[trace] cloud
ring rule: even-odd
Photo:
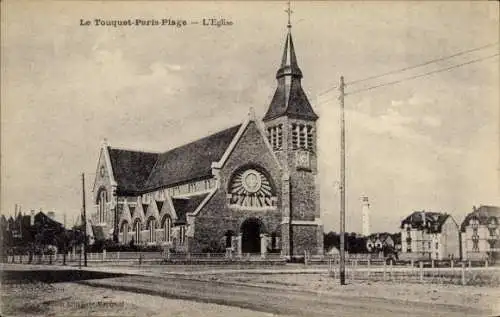
[[[441,121],[439,118],[430,116],[426,116],[422,118],[422,122],[426,125],[430,126],[431,127],[437,127],[441,126]]]

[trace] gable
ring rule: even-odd
[[[178,218],[175,211],[170,195],[169,197],[168,195],[162,205],[162,207],[159,211],[160,223],[163,223],[164,220],[167,215],[172,219],[174,219],[174,220]]]
[[[491,218],[495,218],[500,219],[500,207],[494,206],[487,206],[483,205],[476,209],[467,215],[463,221],[460,227],[461,232],[465,232],[466,228],[469,224],[469,221],[474,218],[478,220],[480,225],[487,225],[489,219]]]
[[[110,171],[106,156],[107,156],[106,149],[104,146],[100,151],[99,157],[94,180],[93,190],[95,198],[96,201],[100,187],[104,187],[108,189],[111,185],[113,177],[112,171]]]
[[[258,125],[255,121],[250,121],[236,143],[227,157],[226,161],[221,163],[223,168],[233,170],[244,165],[253,164],[259,165],[267,170],[272,169],[281,169],[279,162],[274,153],[265,136]]]

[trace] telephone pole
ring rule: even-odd
[[[87,267],[87,230],[86,211],[86,201],[85,196],[86,198],[85,191],[85,176],[83,172],[82,174],[82,211],[83,225],[84,235],[83,233],[84,241],[84,266]]]
[[[344,100],[345,94],[344,90],[345,86],[344,82],[344,78],[342,75],[340,78],[339,92],[340,112],[341,141],[341,145],[340,172],[341,181],[340,188],[340,264],[340,269],[339,267],[340,275],[340,284],[345,286],[345,217],[345,208],[346,204],[345,197],[346,184],[345,179],[345,173],[346,169],[345,164],[345,130],[344,107]]]

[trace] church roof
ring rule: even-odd
[[[309,120],[317,120],[318,118],[311,106],[309,101],[301,85],[302,73],[298,65],[292,38],[290,30],[287,35],[283,54],[281,64],[276,76],[278,81],[278,85],[270,105],[267,112],[263,118],[263,121],[268,121],[281,116],[285,116]]]
[[[492,218],[497,218],[497,221],[500,220],[500,207],[494,206],[481,205],[479,208],[474,208],[474,211],[468,214],[465,218],[461,225],[461,232],[465,231],[468,224],[470,220],[474,218],[478,220],[480,225],[487,225],[491,217]]]
[[[118,185],[118,192],[122,194],[133,193],[142,190],[149,176],[154,165],[159,157],[159,153],[152,153],[119,149],[108,147],[110,159],[115,179]]]
[[[134,194],[183,183],[193,180],[212,176],[211,164],[220,160],[241,126],[240,124],[195,141],[170,150],[163,153],[153,153],[109,148],[109,153],[115,179],[118,184],[118,194]]]
[[[155,189],[165,186],[169,186],[193,180],[212,176],[211,163],[220,160],[241,126],[240,124],[182,146],[175,148],[160,155],[157,160],[145,185],[145,189]]]

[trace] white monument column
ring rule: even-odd
[[[364,196],[362,198],[362,234],[365,236],[369,236],[371,232],[370,225],[370,206],[369,202],[368,197]]]

